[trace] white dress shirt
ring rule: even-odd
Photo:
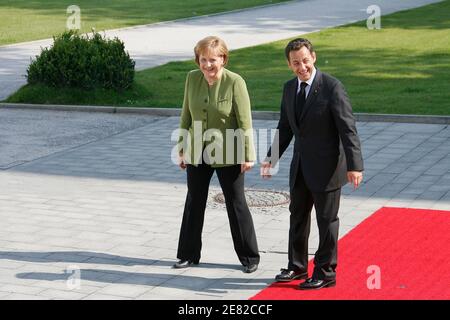
[[[309,80],[306,81],[307,85],[305,88],[305,99],[307,98],[313,82],[316,75],[316,69],[314,66],[312,74]],[[297,94],[299,93],[301,88],[300,86],[301,82],[303,82],[299,77],[298,79]]]

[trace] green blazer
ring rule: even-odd
[[[224,68],[221,78],[213,86],[209,86],[201,70],[197,69],[189,72],[186,79],[183,105],[181,114],[180,125],[179,152],[184,155],[187,163],[197,165],[205,160],[213,167],[220,167],[237,164],[256,160],[253,142],[253,133],[250,100],[245,82],[241,76]],[[206,160],[201,157],[203,152],[209,155]]]

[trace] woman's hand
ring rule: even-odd
[[[241,173],[243,173],[250,170],[254,165],[254,162],[245,162],[241,164]]]
[[[187,166],[186,165],[185,159],[183,154],[179,154],[178,157],[178,163],[179,167],[183,170],[185,170]]]

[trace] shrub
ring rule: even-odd
[[[91,36],[82,36],[74,31],[68,31],[56,37],[55,36],[53,46],[42,49],[40,55],[33,60],[27,70],[27,79],[29,84],[42,83],[54,87],[71,87],[88,89],[101,88],[120,90],[130,87],[134,79],[135,68],[135,63],[125,50],[123,42],[117,38],[111,39],[107,39],[94,31]]]

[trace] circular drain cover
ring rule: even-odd
[[[249,207],[269,207],[283,205],[289,203],[290,199],[288,193],[278,191],[262,190],[250,189],[246,189],[245,192],[247,203]],[[225,201],[223,193],[219,193],[213,197],[215,203],[225,204]]]

